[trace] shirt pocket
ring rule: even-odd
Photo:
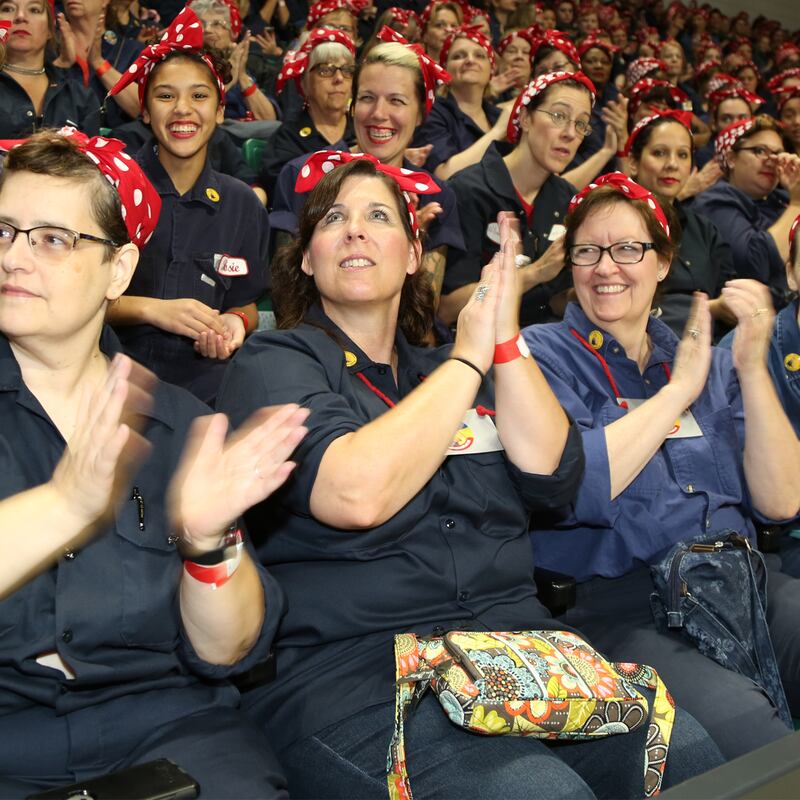
[[[181,298],[190,298],[195,299],[217,310],[223,309],[226,294],[231,287],[231,277],[218,274],[215,268],[215,254],[210,252],[195,253],[179,273],[178,277],[177,296]]]
[[[117,554],[120,563],[122,610],[120,621],[120,635],[128,646],[170,649],[176,646],[180,633],[178,594],[182,563],[174,544],[169,542],[164,526],[156,522],[159,518],[148,505],[145,496],[145,530],[140,529],[139,505],[133,500],[123,503],[115,522]]]

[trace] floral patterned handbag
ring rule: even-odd
[[[675,713],[673,700],[654,669],[640,664],[608,662],[578,635],[567,631],[544,631],[488,632],[452,631],[441,637],[422,638],[410,633],[395,635],[396,687],[395,728],[389,751],[387,774],[390,800],[412,800],[404,752],[404,724],[409,704],[416,703],[430,686],[451,721],[466,730],[488,735],[518,735],[549,739],[587,739],[631,732],[646,723],[650,715],[648,700],[634,687],[638,685],[655,691],[654,707],[647,734],[644,758],[644,795],[648,797],[659,795]]]

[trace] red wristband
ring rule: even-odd
[[[245,334],[247,334],[250,326],[249,320],[247,316],[244,312],[236,311],[231,310],[224,313],[235,315],[242,320],[244,327]]]
[[[241,532],[238,528],[236,531],[225,536],[229,541],[226,546],[209,554],[198,556],[196,560],[184,559],[184,570],[194,579],[202,583],[210,584],[213,590],[219,588],[231,578],[241,562],[244,544]],[[203,559],[224,557],[228,556],[224,560],[211,564],[202,564]]]
[[[111,64],[108,60],[104,60],[99,67],[95,68],[95,73],[97,77],[101,77],[108,71],[112,68]]]
[[[242,91],[242,96],[246,98],[251,96],[256,92],[258,88],[257,84],[254,80],[250,86],[246,89]]]
[[[522,334],[518,334],[517,336],[495,346],[494,359],[494,364],[501,364],[509,362],[521,357],[530,357],[530,352]]]

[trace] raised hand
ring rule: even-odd
[[[767,286],[758,281],[750,279],[737,279],[726,282],[722,292],[722,297],[731,313],[735,315],[737,322],[732,350],[734,365],[740,374],[750,372],[759,368],[765,368],[775,316],[770,294]]]
[[[186,549],[202,552],[216,548],[227,527],[249,508],[263,500],[283,484],[295,466],[289,458],[307,431],[303,425],[310,411],[293,404],[259,409],[226,440],[228,420],[222,413],[198,418],[192,426],[182,458],[167,493],[168,510],[174,530],[178,532]]]
[[[677,350],[669,385],[683,392],[686,408],[703,392],[707,380],[711,362],[712,323],[708,298],[704,293],[695,292],[693,302],[684,333]]]

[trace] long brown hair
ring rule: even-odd
[[[388,187],[392,195],[409,243],[415,242],[403,196],[396,182],[376,169],[375,165],[367,159],[360,159],[338,167],[323,178],[309,194],[299,219],[299,235],[277,251],[272,266],[273,295],[278,328],[284,329],[293,328],[302,323],[311,306],[320,302],[320,295],[313,277],[306,274],[301,268],[304,253],[308,249],[317,225],[335,202],[346,180],[353,176],[378,178]],[[410,343],[420,345],[424,344],[433,324],[433,311],[434,301],[430,278],[427,272],[420,268],[413,274],[407,276],[402,289],[398,319],[398,325]]]

